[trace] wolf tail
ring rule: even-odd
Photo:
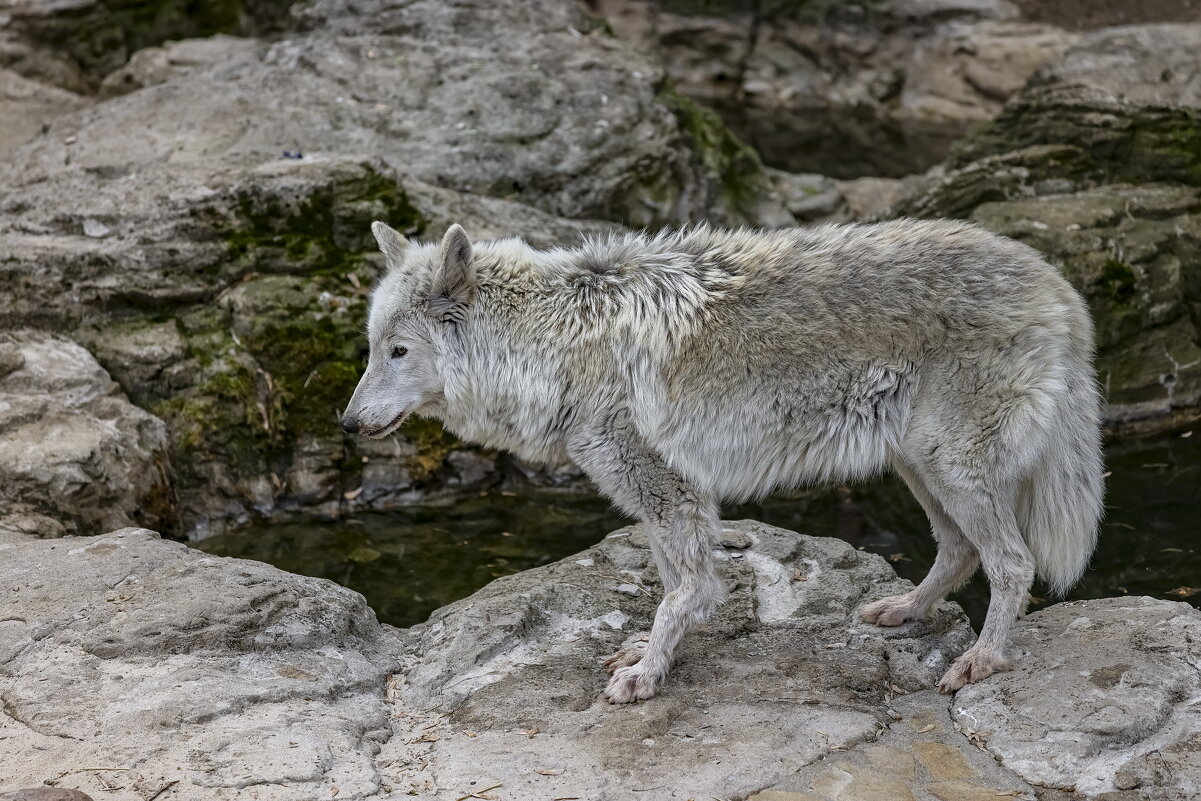
[[[1098,525],[1103,512],[1104,470],[1101,430],[1102,398],[1092,365],[1093,342],[1091,319],[1077,296],[1072,304],[1070,343],[1064,371],[1064,391],[1055,402],[1056,417],[1048,430],[1045,448],[1021,487],[1016,510],[1020,529],[1035,560],[1037,572],[1057,595],[1062,595],[1076,583],[1088,565],[1096,543]]]

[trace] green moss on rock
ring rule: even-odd
[[[704,175],[715,185],[720,203],[734,217],[733,222],[752,222],[755,218],[755,206],[772,190],[761,161],[754,148],[740,140],[722,121],[717,113],[711,109],[703,107],[670,87],[665,87],[656,94],[657,101],[669,109],[676,118],[682,133],[687,140]]]
[[[1083,97],[1061,87],[1028,90],[1005,107],[1000,116],[954,146],[948,163],[957,169],[977,160],[1034,146],[1068,146],[1089,154],[1089,179],[1096,183],[1120,183],[1177,182],[1201,187],[1201,108],[1166,108],[1126,105],[1109,98]]]

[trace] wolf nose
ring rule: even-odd
[[[360,429],[360,425],[358,419],[349,415],[341,417],[340,424],[343,431],[348,434],[357,434]]]

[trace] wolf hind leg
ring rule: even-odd
[[[966,492],[959,490],[942,490],[939,495],[950,514],[979,553],[991,590],[988,612],[976,643],[955,661],[940,680],[938,687],[944,693],[954,692],[969,683],[978,681],[1007,666],[1004,651],[1012,625],[1025,611],[1035,574],[1035,560],[1020,531],[1015,514],[1015,492]]]
[[[898,626],[908,621],[925,619],[934,606],[969,579],[978,567],[979,557],[975,548],[928,488],[916,470],[908,465],[898,456],[893,459],[893,468],[904,481],[927,515],[938,547],[935,561],[926,577],[914,590],[901,595],[888,597],[869,604],[861,610],[860,616],[866,622],[882,626]]]

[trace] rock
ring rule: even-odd
[[[1098,369],[1108,395],[1107,422],[1116,431],[1135,431],[1177,426],[1201,415],[1201,329],[1193,287],[1201,280],[1201,155],[1196,119],[1201,112],[1201,90],[1191,65],[1201,44],[1201,24],[1110,28],[1085,35],[1063,59],[1044,68],[995,120],[959,145],[946,164],[923,179],[910,182],[893,213],[935,217],[969,217],[998,232],[1026,241],[1046,254],[1088,298],[1098,331]]]
[[[380,626],[360,595],[326,581],[291,575],[256,562],[210,557],[139,528],[96,537],[40,540],[0,530],[0,729],[11,786],[51,785],[120,801],[141,801],[161,795],[206,801],[246,794],[268,800],[423,798],[453,799],[503,786],[503,798],[626,797],[653,789],[657,797],[751,797],[764,801],[932,798],[949,801],[1042,795],[1059,786],[1117,801],[1189,798],[1201,781],[1196,711],[1201,613],[1184,604],[1132,597],[1060,604],[1034,614],[1018,625],[1016,668],[944,697],[932,683],[974,637],[958,606],[941,603],[930,621],[885,630],[861,623],[855,611],[870,600],[911,588],[881,559],[833,539],[807,537],[747,520],[724,527],[750,542],[739,560],[714,550],[731,595],[712,620],[689,633],[662,693],[636,706],[612,707],[599,695],[606,678],[600,659],[649,629],[658,597],[613,593],[615,576],[637,586],[657,586],[651,554],[622,529],[581,554],[496,581],[408,630]]]
[[[173,526],[175,520],[164,422],[131,404],[89,352],[64,337],[34,332],[0,332],[0,528],[47,536],[98,533],[134,523]]]
[[[89,103],[85,98],[66,90],[24,77],[13,70],[0,68],[0,120],[4,121],[0,126],[0,156],[5,154],[35,137],[53,119],[63,114],[82,108]]]
[[[400,742],[428,741],[400,752],[416,767],[397,790],[453,798],[502,781],[506,798],[625,797],[652,787],[658,797],[742,797],[837,750],[865,742],[893,722],[892,694],[926,689],[924,704],[944,708],[947,702],[928,690],[943,667],[973,639],[958,607],[944,603],[932,621],[885,631],[860,623],[854,611],[866,601],[907,588],[880,557],[859,552],[839,540],[810,538],[748,521],[723,525],[753,542],[742,559],[720,561],[723,578],[736,589],[712,621],[689,633],[666,687],[654,699],[634,707],[612,708],[599,696],[607,677],[599,662],[627,639],[648,630],[658,599],[647,595],[627,596],[612,591],[614,575],[646,587],[655,571],[648,551],[631,543],[632,528],[616,532],[594,548],[554,564],[495,581],[471,597],[435,612],[428,622],[403,632],[408,657],[396,704],[402,731],[382,751],[392,759]],[[806,582],[791,581],[796,567],[807,571]]]
[[[294,576],[256,562],[213,558],[139,529],[124,529],[98,538],[43,541],[0,533],[0,689],[6,714],[0,718],[7,783],[33,786],[47,780],[120,801],[142,801],[173,785],[178,798],[215,799],[247,791],[263,799],[366,798],[381,789],[374,755],[390,734],[387,676],[396,668],[394,634],[380,626],[360,595],[323,580]],[[125,767],[121,772],[64,770],[91,767]]]
[[[895,179],[868,177],[846,180],[836,180],[822,175],[790,173],[769,169],[768,173],[785,207],[799,223],[842,222],[869,220],[888,216],[891,209],[903,196],[902,182]]]
[[[38,787],[19,790],[7,793],[0,793],[0,801],[93,801],[92,797],[79,791],[46,787]]]
[[[792,225],[753,151],[733,137],[714,114],[673,91],[657,65],[610,35],[571,1],[424,4],[309,2],[296,10],[297,29],[266,41],[233,37],[164,41],[190,31],[170,21],[177,4],[163,4],[163,26],[142,32],[118,0],[73,0],[35,8],[9,1],[0,11],[11,16],[0,55],[15,71],[50,40],[61,41],[83,89],[93,88],[105,72],[100,101],[70,111],[64,92],[50,98],[44,129],[0,164],[0,182],[10,189],[0,201],[0,278],[11,291],[0,294],[2,326],[61,331],[94,351],[133,401],[167,422],[184,532],[204,535],[233,521],[305,510],[325,515],[395,506],[427,495],[479,490],[522,472],[548,484],[568,480],[557,470],[533,470],[466,448],[435,426],[415,422],[396,443],[356,444],[333,425],[361,370],[366,297],[380,262],[368,223],[381,218],[411,236],[435,237],[456,221],[478,239],[518,235],[539,246],[574,244],[581,234],[617,230],[602,217],[638,226],[693,221]],[[196,21],[197,32],[263,30],[258,20],[275,0],[231,1],[209,10],[232,23]],[[0,117],[0,146],[30,138],[29,126]],[[102,54],[79,44],[89,30],[113,39]],[[150,45],[125,61],[133,43]]]
[[[964,688],[955,697],[955,720],[969,735],[976,736],[1002,764],[1033,784],[1074,790],[1088,797],[1124,790],[1128,793],[1104,798],[1177,800],[1201,794],[1201,713],[1194,702],[1201,692],[1201,613],[1187,604],[1140,597],[1062,603],[1030,615],[1017,625],[1012,643],[1021,654],[1014,670]]]
[[[1201,185],[1201,160],[1197,144],[1201,137],[1195,121],[1201,107],[1201,84],[1194,73],[1195,54],[1201,46],[1201,24],[1175,24],[1106,29],[1086,35],[1062,58],[1038,72],[1025,90],[995,120],[956,148],[949,165],[959,167],[979,159],[1035,145],[1051,144],[1080,148],[1086,158],[1071,179],[1098,182],[1138,182],[1165,181]]]
[[[598,8],[619,34],[662,56],[668,73],[681,92],[719,110],[724,120],[761,153],[769,165],[790,171],[853,178],[865,175],[896,177],[923,170],[944,158],[952,142],[976,123],[992,118],[1038,68],[1062,55],[1077,36],[1050,25],[1016,21],[1017,8],[1006,2],[892,2],[865,4],[775,4],[751,7],[744,3],[654,3],[647,0],[603,0]]]
[[[224,521],[304,509],[325,514],[390,507],[426,495],[477,490],[501,481],[497,455],[467,456],[462,445],[435,424],[414,420],[397,441],[354,443],[338,431],[335,418],[356,384],[366,346],[361,333],[368,293],[381,262],[368,225],[378,217],[411,234],[435,237],[456,221],[480,239],[520,234],[539,246],[570,243],[582,233],[614,230],[610,224],[558,218],[509,201],[466,195],[408,180],[403,184],[381,163],[365,158],[331,159],[315,156],[299,160],[275,159],[250,169],[191,164],[149,167],[116,176],[75,171],[17,185],[20,190],[0,201],[0,250],[11,255],[0,265],[0,280],[16,290],[0,294],[0,318],[7,324],[65,331],[91,349],[133,400],[167,422],[184,533],[220,531]],[[174,317],[165,322],[152,310],[169,307]],[[350,500],[343,496],[359,486],[365,490]]]
[[[291,34],[269,46],[193,45],[187,68],[173,70],[169,63],[184,43],[133,60],[108,88],[142,84],[142,88],[52,124],[52,133],[25,146],[20,157],[23,175],[58,171],[67,158],[76,169],[123,170],[162,162],[258,165],[288,149],[325,155],[371,154],[406,176],[458,191],[517,200],[560,216],[609,219],[640,227],[707,219],[727,223],[791,223],[771,194],[756,153],[734,139],[713,114],[672,93],[654,62],[590,24],[571,0],[528,2],[409,4],[320,1],[305,4],[299,14],[308,32]],[[134,124],[142,135],[126,135]]]
[[[260,56],[266,45],[254,39],[218,34],[206,38],[169,41],[160,46],[141,49],[134,53],[126,63],[106,76],[100,86],[101,94],[109,96],[125,94],[147,86],[163,83],[170,79],[203,69],[210,69],[227,61],[241,61]]]
[[[158,0],[152,8],[125,0],[64,0],[60,2],[26,2],[22,0],[0,0],[0,21],[4,22],[0,43],[0,66],[12,66],[17,72],[77,91],[97,85],[103,76],[124,64],[133,52],[172,39],[226,32],[266,32],[288,27],[289,17],[286,11],[293,0],[209,0],[200,4],[183,0]]]

